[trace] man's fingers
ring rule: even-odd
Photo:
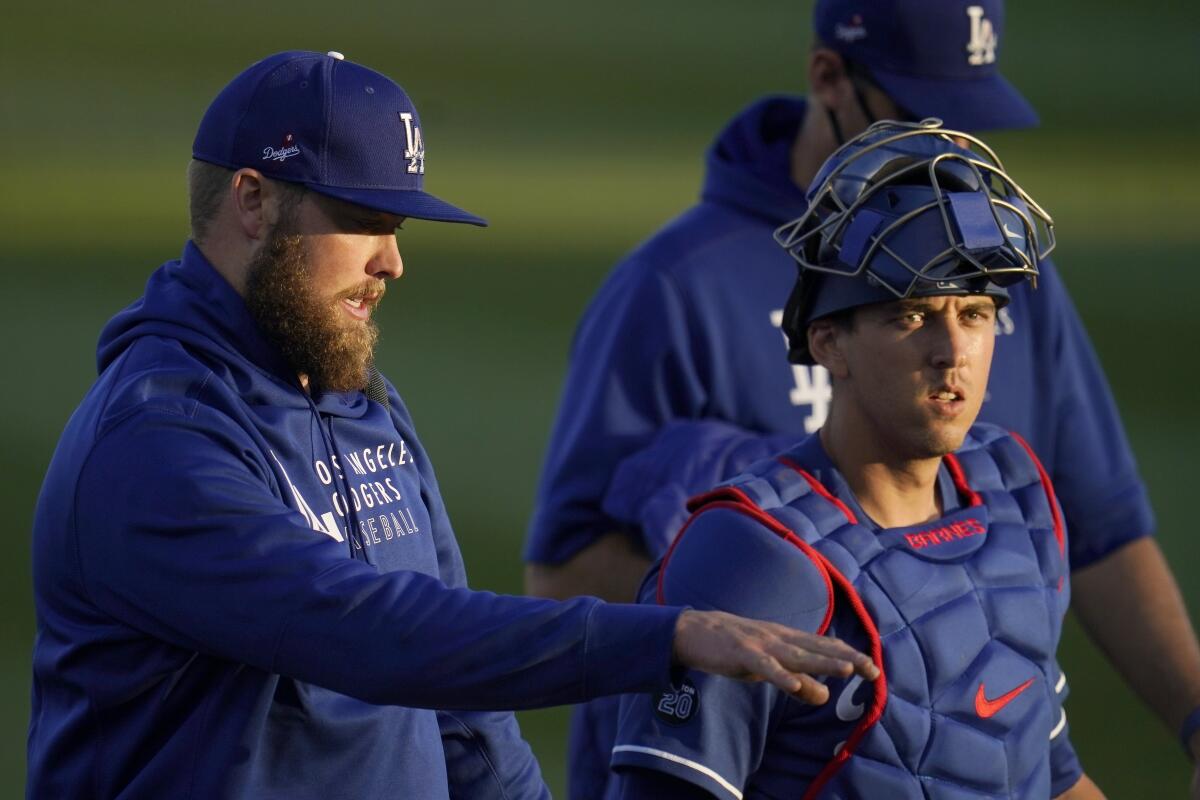
[[[870,656],[859,651],[837,638],[806,633],[780,626],[783,632],[780,636],[791,649],[791,655],[783,659],[784,664],[795,671],[812,672],[829,675],[846,676],[854,672],[869,680],[875,680],[880,672]]]
[[[879,677],[880,671],[870,656],[853,650],[848,655],[834,657],[830,659],[840,664],[847,664],[846,672],[822,672],[822,674],[836,674],[844,677],[856,673],[867,680],[873,681]]]
[[[782,690],[802,698],[812,697],[821,703],[828,692],[810,673],[846,677],[856,672],[868,680],[876,679],[880,672],[869,657],[837,639],[794,630],[776,623],[744,619],[723,612],[687,610],[678,617],[674,654],[676,663],[710,672],[748,680],[767,680]]]
[[[880,671],[870,656],[853,648],[840,639],[829,636],[819,636],[815,633],[807,633],[780,625],[781,631],[780,637],[796,649],[798,658],[802,658],[806,655],[811,658],[824,657],[847,664],[851,672],[857,673],[867,680],[874,680],[880,676]],[[823,666],[808,668],[798,663],[796,668],[805,672],[816,672],[825,675],[845,675],[839,667],[829,667],[829,662],[821,662]]]
[[[803,702],[813,705],[821,705],[828,701],[830,694],[829,690],[827,686],[808,675],[803,675],[801,678],[801,687],[798,691],[792,692],[792,695]]]
[[[780,654],[777,658],[783,668],[795,673],[802,673],[822,675],[837,677],[848,677],[855,672],[855,663],[846,659],[813,654],[797,648],[787,648],[784,653]]]
[[[780,690],[791,695],[801,701],[813,705],[823,705],[829,698],[829,690],[825,685],[810,675],[789,670],[768,656],[761,662],[758,670],[745,679],[755,681],[763,680],[770,683]]]
[[[846,678],[857,672],[865,679],[874,680],[880,672],[870,659],[851,650],[851,654],[858,657],[852,660],[810,653],[803,648],[787,647],[776,657],[772,658],[782,672],[790,674],[790,680],[768,678],[774,685],[805,702],[817,705],[824,703],[828,697],[828,688],[812,675],[823,675]]]

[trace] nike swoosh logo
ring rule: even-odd
[[[975,708],[979,717],[986,719],[992,717],[1018,696],[1034,682],[1034,677],[1026,681],[1012,690],[994,699],[990,699],[986,697],[984,683],[980,684],[975,697]]]
[[[1002,226],[1004,233],[1011,239],[1017,239],[1023,241],[1025,237],[1009,229],[1005,222]]]
[[[862,676],[856,675],[845,687],[838,698],[835,709],[837,717],[841,720],[847,722],[855,720],[862,716],[864,709],[864,703],[854,703],[854,695],[863,680]]]

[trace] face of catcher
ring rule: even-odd
[[[883,462],[910,461],[938,458],[960,447],[984,400],[994,347],[996,304],[991,297],[946,295],[872,305],[855,309],[850,326],[839,326],[827,321],[815,322],[829,327],[835,346],[829,367],[834,377],[834,412],[843,416],[865,458]]]
[[[404,218],[328,198],[310,191],[289,209],[284,209],[266,241],[248,268],[245,302],[261,328],[306,383],[310,392],[364,389],[379,329],[370,316],[386,291],[386,280],[399,277],[404,270],[395,235]]]

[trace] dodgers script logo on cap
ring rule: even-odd
[[[997,65],[1004,27],[1004,5],[1002,0],[818,0],[814,9],[814,29],[819,39],[846,59],[864,67],[888,96],[916,118],[935,117],[943,119],[948,127],[969,131],[1031,127],[1038,123],[1037,113],[1015,88],[998,73]]]
[[[251,167],[272,178],[302,184],[314,191],[372,209],[419,219],[486,225],[486,221],[424,191],[425,147],[418,113],[407,93],[388,77],[348,60],[339,52],[290,51],[268,56],[236,76],[217,96],[204,114],[193,144],[193,158],[233,169]]]

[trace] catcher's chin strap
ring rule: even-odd
[[[373,364],[369,367],[368,381],[365,393],[370,400],[380,404],[386,409],[390,409],[390,403],[388,397],[386,383],[382,375]]]

